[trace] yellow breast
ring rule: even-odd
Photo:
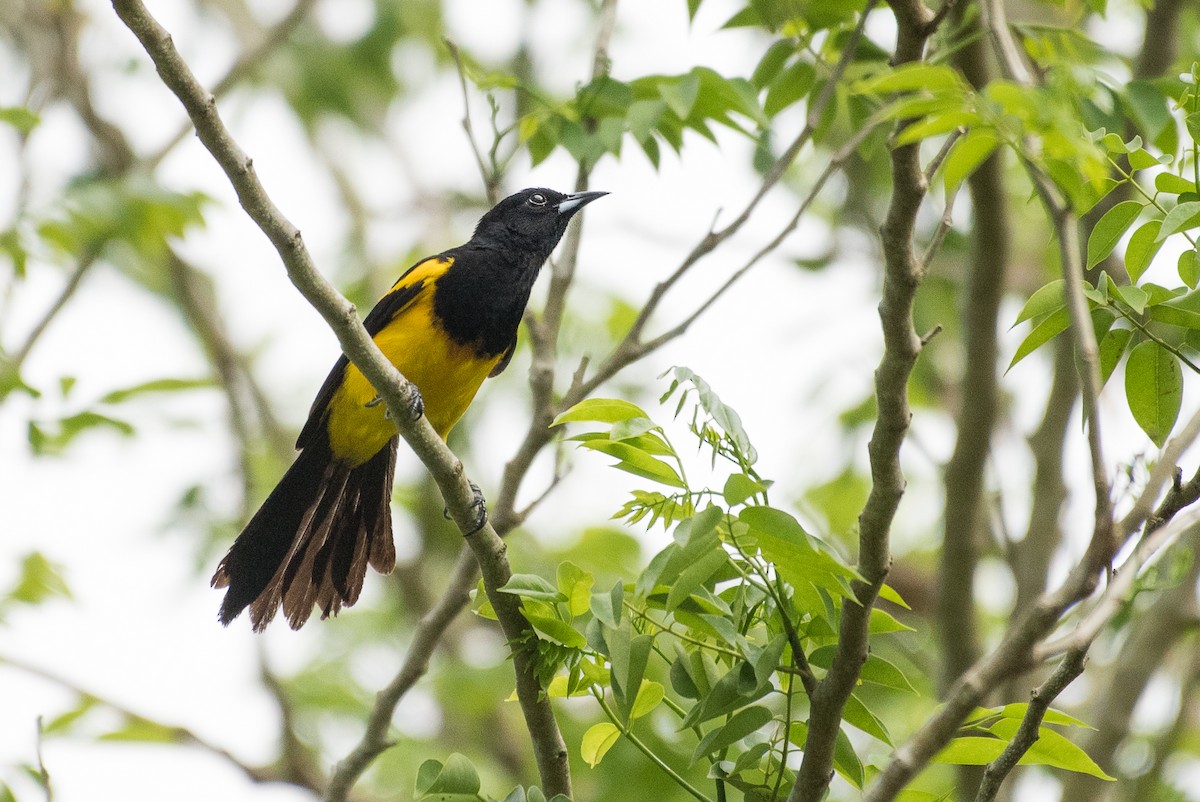
[[[443,439],[462,416],[500,357],[482,358],[473,347],[456,344],[442,330],[433,315],[432,288],[422,293],[374,336],[374,340],[384,354],[421,392],[428,420]],[[327,423],[332,453],[355,464],[366,462],[379,451],[396,432],[396,426],[386,418],[384,404],[369,405],[378,394],[359,370],[351,364],[346,369],[344,379],[330,402]]]

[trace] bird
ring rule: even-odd
[[[210,585],[225,589],[218,618],[227,627],[247,606],[254,631],[262,632],[281,608],[292,629],[299,629],[318,608],[323,620],[358,601],[368,565],[385,575],[396,565],[390,505],[399,431],[367,378],[342,354],[316,395],[296,443],[297,457],[219,563]],[[518,328],[536,278],[577,212],[607,192],[583,191],[568,194],[545,188],[528,188],[503,199],[481,217],[469,242],[421,260],[407,270],[364,318],[363,325],[383,354],[418,390],[415,414],[423,413],[443,441],[464,413],[485,379],[499,374],[509,365],[516,347]],[[487,512],[477,491],[481,517]]]

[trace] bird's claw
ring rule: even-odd
[[[473,495],[473,500],[471,506],[474,515],[471,530],[463,534],[465,538],[477,533],[485,526],[488,520],[488,513],[484,497],[480,489],[475,483],[471,482],[470,485]],[[443,514],[445,518],[450,519],[450,513],[448,508],[444,508]]]
[[[419,419],[424,413],[424,403],[423,398],[419,390],[414,385],[412,391],[412,395],[409,401],[409,410],[413,420]],[[373,408],[383,403],[383,399],[380,395],[376,395],[370,401],[366,402],[364,406],[368,408]],[[385,408],[384,419],[391,419],[390,411]]]

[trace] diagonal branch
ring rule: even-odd
[[[975,802],[992,802],[996,797],[1004,780],[1038,739],[1041,724],[1052,702],[1066,687],[1083,673],[1086,661],[1086,649],[1081,649],[1068,654],[1048,679],[1031,693],[1031,698],[1018,730],[997,759],[988,764],[975,797]]]
[[[324,797],[327,802],[345,802],[354,784],[376,758],[393,744],[387,737],[393,714],[401,699],[427,671],[434,649],[450,623],[468,603],[470,590],[474,586],[478,572],[477,563],[465,546],[454,565],[446,591],[421,619],[408,646],[404,662],[399,672],[387,686],[378,692],[362,738],[350,753],[336,765]]]
[[[333,330],[345,354],[378,390],[402,436],[434,477],[447,503],[451,516],[466,538],[479,563],[489,597],[509,642],[519,642],[528,629],[517,597],[498,591],[512,577],[502,541],[489,524],[472,534],[474,494],[461,463],[423,417],[414,421],[410,411],[417,390],[388,362],[363,327],[354,306],[337,292],[317,270],[297,228],[277,209],[255,174],[252,161],[234,140],[217,113],[214,98],[197,81],[174,47],[170,37],[139,0],[113,0],[113,8],[149,53],[164,83],[176,94],[194,123],[198,137],[226,173],[244,209],[274,245],[293,283]],[[532,669],[531,655],[519,650],[513,655],[518,695],[534,747],[542,785],[548,795],[572,793],[566,747],[548,702]]]
[[[222,78],[213,85],[212,93],[215,98],[220,98],[250,75],[281,46],[309,15],[318,0],[298,0],[287,14],[265,32],[254,46],[241,53]],[[152,170],[164,160],[192,131],[191,124],[184,124],[166,143],[144,160],[145,167]]]

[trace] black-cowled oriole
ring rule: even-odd
[[[281,606],[292,628],[299,628],[317,606],[323,618],[358,600],[368,565],[385,574],[395,563],[390,504],[398,435],[370,383],[344,355],[339,358],[316,397],[297,441],[298,457],[220,562],[211,585],[227,588],[218,618],[226,625],[248,606],[254,630],[263,630]],[[536,187],[505,198],[482,217],[468,243],[423,260],[407,270],[365,318],[364,325],[385,356],[419,389],[428,421],[443,440],[468,407],[484,380],[503,371],[514,353],[518,327],[536,277],[577,211],[606,192],[563,193]]]

